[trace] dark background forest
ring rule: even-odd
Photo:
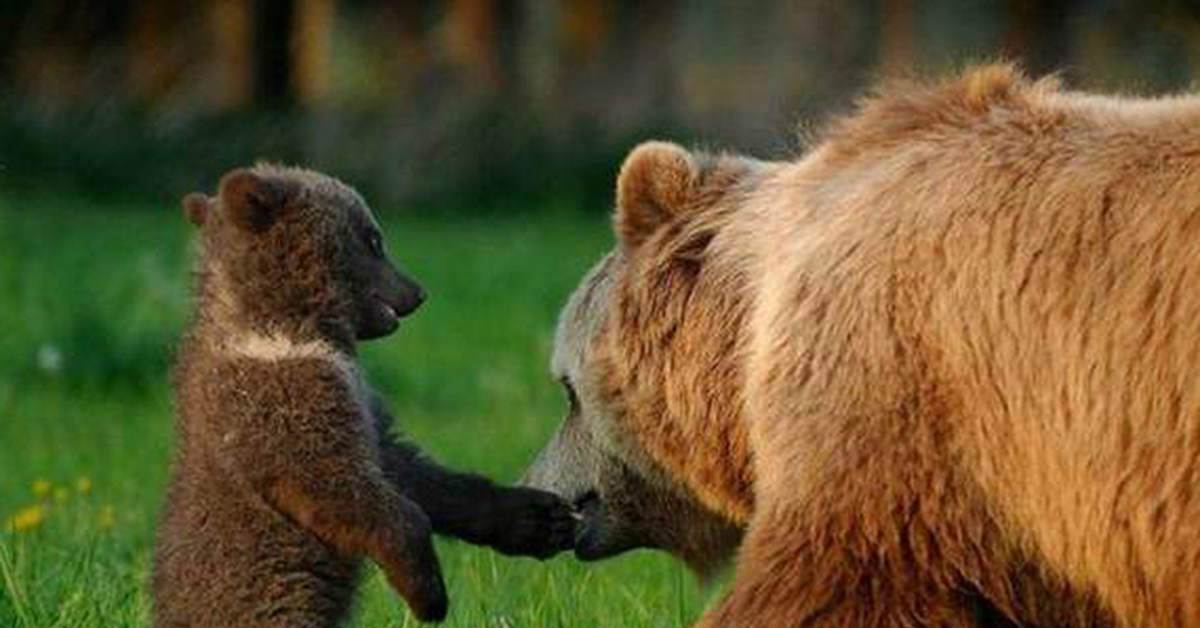
[[[146,195],[165,200],[207,185],[232,166],[263,158],[310,165],[343,176],[386,205],[444,210],[516,203],[548,195],[604,199],[618,160],[634,142],[655,135],[691,145],[782,158],[799,151],[803,134],[852,104],[876,79],[893,75],[938,76],[974,61],[1015,60],[1032,73],[1060,72],[1071,85],[1087,89],[1153,94],[1186,90],[1200,70],[1200,3],[1193,0],[747,0],[742,2],[658,0],[144,0],[10,0],[0,5],[0,184],[11,189],[78,188],[89,194]]]

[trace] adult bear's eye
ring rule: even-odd
[[[570,414],[577,414],[580,410],[580,404],[578,396],[568,377],[565,376],[560,378],[560,382],[565,390],[568,400]]]

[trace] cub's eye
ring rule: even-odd
[[[580,402],[576,391],[570,381],[570,379],[565,376],[559,379],[567,396],[570,414],[578,414],[580,410]]]
[[[366,236],[368,247],[372,255],[378,258],[382,258],[384,255],[384,248],[382,238],[380,234],[376,232],[372,232]]]

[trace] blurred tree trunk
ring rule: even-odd
[[[594,59],[601,49],[611,30],[615,9],[613,0],[574,0],[563,7],[561,26],[566,49],[573,60],[588,61]]]
[[[84,0],[42,0],[38,2],[28,2],[11,14],[22,19],[20,24],[0,25],[6,31],[3,37],[13,45],[12,59],[2,59],[12,72],[12,77],[4,87],[17,90],[36,101],[40,108],[58,108],[79,101],[87,101],[94,93],[111,89],[113,85],[122,86],[124,68],[117,61],[123,52],[133,0],[112,0],[108,2],[88,2]]]
[[[298,0],[292,28],[291,54],[293,65],[293,79],[296,95],[301,103],[307,106],[315,105],[327,96],[330,90],[330,49],[336,14],[335,0]]]
[[[256,105],[270,109],[287,109],[296,103],[293,81],[294,76],[291,52],[292,26],[296,19],[297,0],[260,0],[254,3],[253,28],[253,96]]]
[[[411,93],[419,89],[433,58],[425,20],[427,4],[426,0],[391,0],[384,3],[382,19],[392,28],[387,35],[395,49],[395,57],[389,57],[391,61],[390,72],[395,78],[400,93]]]
[[[670,44],[680,33],[681,13],[687,3],[676,0],[621,0],[616,2],[607,21],[594,27],[598,32],[588,35],[613,40],[607,44],[611,52],[602,57],[609,66],[605,82],[611,86],[615,83],[619,94],[631,101],[638,100],[642,101],[637,107],[655,107],[665,111],[673,107],[677,85],[675,61],[670,53]],[[609,107],[609,103],[596,102],[602,107]],[[605,41],[601,40],[595,44],[604,47]],[[610,27],[617,23],[624,27]],[[603,6],[600,15],[605,15]]]
[[[211,0],[209,17],[215,49],[214,60],[217,87],[215,98],[216,107],[224,111],[239,109],[253,104],[270,109],[286,109],[299,104],[307,106],[318,103],[330,93],[330,49],[336,14],[335,0]]]
[[[1168,28],[1175,31],[1185,44],[1185,53],[1189,74],[1193,77],[1200,76],[1200,3],[1190,2],[1182,2],[1183,6],[1177,7],[1175,12],[1177,17],[1174,21],[1174,26]],[[1186,86],[1195,89],[1195,85]]]
[[[173,9],[178,5],[168,0],[141,0],[134,5],[128,30],[127,81],[131,92],[141,103],[151,105],[165,97],[182,73],[182,69],[172,63],[174,39],[170,33]]]
[[[209,19],[214,45],[214,72],[216,77],[215,106],[219,111],[229,111],[243,108],[249,104],[253,93],[253,72],[251,42],[252,9],[250,0],[213,0],[210,6]]]
[[[514,9],[510,0],[449,0],[444,25],[444,41],[447,60],[465,73],[467,77],[482,84],[489,91],[501,91],[506,85],[511,64],[510,46],[504,40],[504,34],[510,34],[513,21]]]
[[[1020,62],[1029,73],[1039,75],[1061,69],[1068,59],[1069,39],[1068,17],[1074,5],[1074,0],[1011,0],[1008,5],[1010,12],[1008,30],[1004,38],[1003,53],[1007,58]]]
[[[893,76],[911,73],[915,67],[917,47],[916,40],[916,14],[913,0],[880,0],[880,28],[878,54],[879,72],[885,76]]]

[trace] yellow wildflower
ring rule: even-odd
[[[101,509],[97,518],[97,522],[100,527],[105,529],[113,527],[115,523],[115,512],[114,507],[110,504],[106,504]]]
[[[9,520],[7,527],[15,530],[19,532],[28,530],[39,526],[45,519],[47,511],[45,507],[39,504],[28,507],[20,511]]]
[[[52,484],[48,481],[42,480],[38,480],[32,483],[32,490],[34,497],[41,499],[50,495],[52,488]]]
[[[75,488],[78,493],[82,494],[86,494],[90,493],[92,486],[92,480],[87,476],[80,476],[75,483]]]

